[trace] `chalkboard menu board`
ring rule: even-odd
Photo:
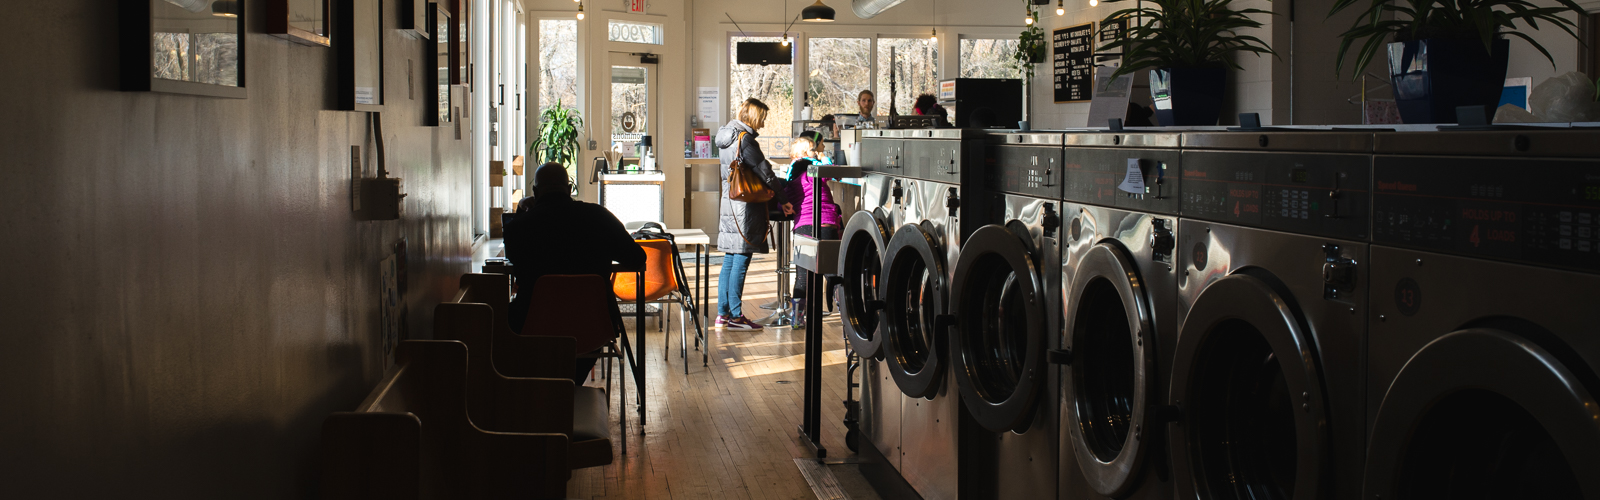
[[[1059,103],[1089,101],[1092,96],[1093,74],[1093,56],[1096,46],[1094,36],[1094,22],[1058,29],[1052,32],[1052,72],[1054,88],[1054,102]]]

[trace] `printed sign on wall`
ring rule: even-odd
[[[1094,23],[1090,23],[1054,30],[1052,34],[1052,76],[1054,87],[1054,99],[1055,103],[1080,102],[1090,100],[1093,94],[1092,90],[1094,66],[1092,57],[1096,47],[1094,37]]]

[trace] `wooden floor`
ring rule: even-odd
[[[610,466],[575,471],[568,487],[568,497],[588,499],[816,499],[793,459],[812,455],[796,434],[802,418],[802,375],[803,333],[786,328],[768,328],[760,332],[708,330],[711,346],[710,367],[702,367],[691,336],[689,373],[684,375],[684,360],[678,357],[677,313],[673,310],[670,327],[672,354],[663,364],[663,338],[652,319],[648,335],[647,402],[648,425],[641,430],[636,413],[629,413],[627,434],[628,456],[619,454]],[[823,443],[832,459],[854,456],[844,445],[843,406],[846,371],[845,352],[837,315],[824,321],[823,413]],[[757,321],[769,312],[757,307],[775,298],[774,256],[767,253],[751,264],[743,297],[745,315]],[[630,383],[627,409],[636,411],[635,392]],[[711,287],[711,317],[715,316],[716,286]],[[612,430],[616,431],[618,412],[612,409]],[[685,261],[687,271],[693,281],[693,263]],[[711,275],[720,270],[713,264]]]

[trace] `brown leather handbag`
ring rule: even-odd
[[[741,132],[734,146],[738,148],[736,157],[730,162],[728,179],[729,183],[728,196],[730,200],[748,203],[764,203],[774,198],[775,192],[762,181],[752,168],[742,162],[742,141],[745,133]]]

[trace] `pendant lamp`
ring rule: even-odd
[[[802,20],[808,22],[833,22],[835,19],[835,12],[833,8],[827,6],[821,0],[817,0],[814,4],[803,9],[802,14]]]

